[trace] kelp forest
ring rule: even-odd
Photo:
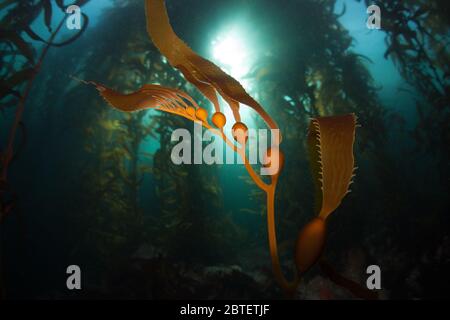
[[[193,122],[183,117],[151,109],[125,113],[110,106],[92,82],[130,95],[148,83],[182,91],[211,116],[215,107],[188,75],[177,67],[148,34],[145,1],[105,0],[108,5],[95,15],[94,1],[0,0],[0,298],[5,299],[276,299],[415,299],[448,297],[450,257],[449,211],[450,143],[450,2],[442,0],[388,0],[375,2],[382,11],[381,30],[366,30],[383,36],[383,57],[401,77],[398,100],[384,100],[382,86],[370,73],[376,63],[355,49],[356,37],[340,22],[351,3],[366,8],[372,1],[348,0],[229,1],[165,0],[167,11],[174,32],[197,53],[228,70],[211,54],[210,43],[227,22],[237,18],[246,21],[252,60],[245,63],[245,71],[235,77],[279,126],[285,160],[274,198],[279,267],[289,279],[295,274],[294,255],[298,232],[314,218],[317,192],[308,144],[312,119],[352,114],[357,118],[353,149],[355,168],[351,185],[340,206],[327,219],[326,243],[319,262],[304,273],[298,286],[287,295],[272,268],[267,221],[270,210],[265,193],[256,185],[243,164],[175,164],[170,156],[176,142],[171,137],[174,130],[182,127],[195,136]],[[78,265],[82,271],[84,289],[71,291],[66,288],[67,266]],[[368,293],[366,267],[377,264],[382,272],[382,289]],[[81,27],[70,31],[65,25],[70,16],[66,10],[72,3],[81,9]],[[266,128],[265,120],[252,111],[240,116],[249,128]],[[225,41],[216,56],[228,58],[231,53]],[[233,114],[224,112],[229,125],[233,123]]]

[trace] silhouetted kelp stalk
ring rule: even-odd
[[[167,58],[170,64],[181,71],[187,80],[200,90],[214,105],[215,111],[211,119],[216,129],[209,124],[207,111],[199,106],[186,94],[177,90],[156,85],[144,85],[138,91],[128,94],[121,94],[101,84],[90,81],[97,89],[102,97],[113,107],[125,112],[131,112],[152,108],[178,115],[190,120],[198,122],[221,137],[236,152],[242,157],[245,167],[258,187],[266,193],[267,201],[267,221],[270,252],[275,278],[287,294],[294,294],[299,283],[299,277],[311,268],[321,256],[325,241],[326,219],[340,204],[350,185],[354,170],[353,145],[355,132],[356,118],[353,114],[341,116],[315,118],[311,120],[309,141],[312,169],[317,186],[317,210],[318,216],[305,226],[298,235],[295,258],[297,269],[294,280],[290,282],[284,277],[279,260],[275,231],[274,204],[276,185],[283,166],[283,154],[277,144],[269,148],[266,155],[270,162],[278,162],[277,171],[270,176],[270,183],[266,183],[254,172],[245,155],[247,127],[241,120],[238,103],[243,103],[256,111],[271,129],[278,129],[277,125],[259,104],[251,98],[239,83],[214,64],[198,55],[176,36],[170,25],[163,0],[146,0],[147,28],[149,35],[162,54]],[[222,96],[231,109],[236,122],[233,127],[232,134],[238,145],[229,140],[223,130],[226,120],[217,99],[216,91]]]
[[[15,73],[3,75],[6,79],[1,79],[0,88],[0,100],[10,95],[12,95],[18,98],[15,114],[7,139],[5,149],[1,151],[0,156],[1,165],[0,170],[0,227],[9,213],[10,214],[14,207],[16,199],[16,195],[10,188],[8,182],[8,171],[10,165],[17,155],[18,151],[14,151],[14,146],[18,129],[22,129],[23,133],[25,129],[22,119],[27,99],[33,87],[34,81],[51,46],[60,47],[71,43],[77,39],[86,30],[88,23],[88,18],[83,12],[84,23],[80,31],[74,36],[67,40],[60,43],[53,42],[64,24],[68,15],[64,12],[64,17],[60,21],[56,29],[52,32],[51,24],[52,20],[52,3],[48,0],[43,0],[34,5],[20,3],[8,14],[2,18],[2,28],[0,32],[3,41],[13,48],[12,44],[16,47],[19,55],[24,57],[31,67],[27,67],[17,72],[15,71],[12,62],[8,71]],[[44,10],[44,17],[45,23],[48,29],[52,33],[48,40],[44,40],[31,29],[31,24],[41,11]],[[45,43],[44,47],[36,62],[34,62],[34,53],[31,46],[23,40],[20,34],[22,32],[27,33],[33,40]],[[5,293],[2,270],[0,265],[0,299],[4,297]],[[64,11],[64,2],[63,0],[57,0],[56,4],[60,9]],[[24,83],[26,81],[26,85],[22,93],[14,89]],[[74,3],[81,6],[89,1],[87,0],[79,0]],[[0,5],[5,6],[12,4],[7,1]],[[6,199],[8,193],[12,193],[11,199]],[[17,54],[13,51],[11,51],[15,59]],[[2,264],[2,256],[0,256],[0,264]],[[21,16],[22,19],[17,18]]]
[[[15,156],[14,151],[14,146],[18,129],[23,126],[22,119],[27,99],[33,87],[33,83],[51,46],[55,46],[60,47],[71,43],[77,39],[86,29],[88,25],[88,18],[83,12],[84,23],[80,31],[74,36],[67,40],[60,43],[53,42],[63,26],[68,15],[64,12],[64,16],[59,23],[56,29],[52,33],[48,40],[44,40],[33,31],[29,25],[22,26],[23,30],[33,39],[45,43],[44,47],[36,62],[31,68],[25,69],[8,78],[2,85],[2,94],[0,98],[3,98],[11,93],[19,98],[12,125],[9,132],[5,148],[1,154],[0,198],[1,202],[0,223],[12,209],[13,205],[4,203],[3,198],[6,191],[4,188],[7,184],[8,174],[8,170],[11,163]],[[22,54],[27,58],[29,62],[33,62],[31,50],[19,35],[20,29],[18,30],[4,30],[0,31],[6,36],[5,40],[12,42],[20,49]],[[51,22],[52,12],[50,1],[42,1],[41,5],[45,12],[45,24],[51,32]],[[22,94],[12,90],[14,86],[20,85],[23,81],[27,82]],[[57,5],[64,11],[64,5],[63,1],[57,1]],[[74,2],[79,5],[83,5],[89,1],[84,0]]]

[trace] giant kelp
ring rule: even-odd
[[[244,103],[254,109],[264,120],[271,129],[278,129],[277,125],[258,103],[250,97],[240,84],[211,62],[199,56],[178,38],[171,28],[164,3],[160,0],[150,0],[146,2],[147,26],[148,33],[162,54],[166,55],[171,64],[182,71],[187,80],[196,86],[215,106],[216,111],[211,120],[218,129],[213,129],[230,147],[242,157],[245,167],[258,187],[266,192],[267,202],[267,217],[269,244],[273,267],[276,279],[286,292],[294,293],[300,281],[296,273],[293,283],[288,282],[283,276],[277,250],[274,215],[274,204],[276,185],[283,166],[283,155],[279,147],[280,139],[266,151],[272,165],[275,164],[276,171],[271,173],[270,183],[264,182],[255,172],[245,155],[247,127],[241,120],[239,112],[239,103]],[[325,221],[328,216],[340,203],[350,184],[354,166],[352,149],[354,136],[355,122],[354,115],[313,119],[311,131],[311,148],[314,155],[312,168],[321,190],[318,194],[319,216],[306,225],[299,233],[296,256],[297,271],[301,275],[307,271],[319,258],[323,249],[325,234]],[[145,85],[138,90],[129,94],[122,94],[90,80],[88,84],[93,84],[108,103],[122,111],[131,112],[143,109],[153,108],[180,115],[188,119],[199,122],[208,129],[213,130],[207,119],[208,114],[205,109],[201,108],[188,96],[161,86]],[[215,94],[216,89],[228,104],[232,111],[236,122],[231,130],[238,146],[229,140],[223,130],[226,118],[220,111]],[[190,105],[184,103],[183,98],[189,101]]]
[[[115,1],[120,5],[104,13],[97,27],[70,47],[50,51],[51,64],[46,64],[32,91],[33,105],[25,115],[27,127],[19,126],[28,142],[25,149],[18,146],[17,170],[12,171],[11,180],[20,195],[29,195],[27,201],[17,203],[26,210],[30,237],[40,240],[29,244],[55,248],[51,253],[58,254],[54,239],[63,250],[53,262],[51,270],[68,262],[76,261],[89,267],[83,296],[90,297],[93,283],[108,297],[200,297],[221,297],[224,289],[233,297],[247,297],[247,287],[256,288],[260,297],[280,297],[269,273],[267,282],[261,281],[259,275],[267,264],[265,226],[256,223],[246,228],[250,236],[240,240],[232,225],[252,215],[250,220],[259,222],[256,213],[266,214],[265,191],[256,187],[251,177],[245,176],[256,208],[247,205],[224,219],[223,196],[215,167],[173,165],[170,160],[170,134],[174,128],[190,127],[189,120],[166,113],[148,112],[124,113],[105,107],[106,103],[92,91],[66,76],[72,73],[83,79],[93,79],[130,94],[147,83],[156,83],[185,92],[202,108],[209,111],[209,104],[162,58],[145,33],[142,7],[136,1]],[[279,178],[275,200],[278,249],[282,267],[287,271],[292,255],[295,233],[316,215],[312,207],[313,196],[321,193],[320,175],[314,176],[315,189],[311,182],[306,149],[317,136],[313,124],[308,134],[310,119],[342,113],[356,113],[362,126],[357,132],[354,151],[359,170],[347,200],[327,220],[328,233],[326,257],[329,263],[320,260],[319,267],[305,273],[297,297],[350,298],[323,276],[343,285],[358,297],[373,298],[334,271],[330,264],[357,282],[365,282],[365,265],[374,263],[383,267],[383,286],[391,297],[437,296],[432,283],[442,283],[440,271],[445,265],[445,242],[441,237],[447,225],[439,218],[446,215],[433,193],[440,191],[435,184],[427,184],[419,172],[410,173],[406,159],[418,153],[403,154],[401,159],[392,158],[391,148],[401,146],[404,140],[389,140],[397,130],[397,123],[388,122],[386,108],[380,104],[366,64],[370,61],[351,51],[352,38],[338,21],[333,9],[334,1],[287,1],[281,6],[271,0],[252,2],[233,1],[209,3],[185,0],[181,2],[167,1],[175,30],[199,51],[205,40],[203,25],[214,30],[212,21],[220,21],[226,6],[246,7],[252,15],[248,17],[267,38],[269,45],[249,79],[256,84],[249,92],[276,121],[283,133],[282,149],[286,154],[283,172]],[[243,273],[230,267],[234,276],[211,279],[199,270],[216,262],[230,263],[239,254],[239,263],[247,274],[254,266],[257,283],[241,281]],[[157,246],[157,256],[150,259],[133,253],[144,243]],[[5,269],[11,282],[17,283],[17,274],[24,269],[13,263]],[[137,158],[133,147],[139,142],[161,144],[151,153],[141,147]],[[14,239],[8,236],[3,244],[16,254],[20,254]],[[312,146],[312,164],[316,164],[315,172],[320,172],[318,151]],[[197,17],[194,21],[184,8],[186,4],[196,9]],[[3,228],[13,233],[16,219],[12,217]],[[42,250],[33,250],[34,261],[42,261]],[[34,292],[54,290],[49,282]],[[232,282],[245,289],[239,290],[232,284],[214,283],[222,281]],[[324,286],[332,293],[318,296]],[[8,208],[13,200],[11,193],[4,205]],[[254,118],[258,126],[264,126],[264,119]],[[351,253],[357,251],[362,258],[353,259]],[[435,173],[435,167],[427,167],[427,173]]]

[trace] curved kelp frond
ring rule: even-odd
[[[186,78],[214,104],[216,111],[220,111],[220,109],[216,94],[216,90],[223,97],[231,109],[236,121],[240,121],[239,108],[239,103],[243,103],[256,111],[273,130],[279,128],[273,120],[258,103],[249,95],[238,81],[226,73],[219,67],[210,61],[205,59],[196,53],[176,35],[171,27],[164,0],[146,0],[147,30],[153,42],[167,59],[172,66],[180,70]]]
[[[83,81],[84,83],[94,85],[101,95],[109,105],[123,112],[133,112],[146,109],[155,109],[178,115],[193,121],[197,119],[195,115],[195,110],[201,109],[189,95],[180,90],[165,87],[158,85],[146,84],[136,91],[128,94],[123,94],[116,91],[105,86],[92,81]]]
[[[308,143],[310,154],[310,158],[311,169],[316,187],[316,209],[320,217],[325,219],[339,206],[344,196],[348,193],[355,168],[354,164],[353,147],[355,135],[356,119],[354,114],[340,116],[324,117],[315,118],[311,120],[308,137]]]

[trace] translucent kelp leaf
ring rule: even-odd
[[[311,120],[308,137],[308,143],[312,173],[316,187],[316,209],[318,216],[313,219],[301,229],[297,238],[295,260],[298,273],[303,274],[307,271],[321,258],[324,247],[326,236],[326,219],[340,204],[343,198],[347,193],[353,175],[354,167],[353,146],[355,133],[356,121],[354,114],[347,115],[315,118]]]
[[[147,84],[142,86],[139,90],[128,94],[123,94],[116,91],[105,86],[92,81],[87,82],[82,80],[76,79],[85,83],[94,85],[108,104],[117,109],[124,112],[133,112],[146,109],[155,109],[178,115],[186,118],[190,120],[196,120],[195,109],[200,109],[193,99],[189,95],[178,89],[169,88],[158,85]]]
[[[354,173],[354,165],[353,146],[355,135],[356,118],[354,114],[347,115],[315,118],[311,120],[309,131],[308,142],[310,152],[312,172],[316,186],[316,208],[320,217],[324,219],[339,206],[344,196],[348,193],[350,184]]]
[[[239,110],[239,103],[242,103],[254,109],[264,120],[270,128],[277,129],[278,127],[273,120],[265,111],[245,90],[239,82],[227,74],[215,64],[197,54],[175,34],[170,24],[164,0],[146,0],[147,30],[153,42],[159,50],[167,59],[172,66],[180,70],[188,81],[198,88],[215,106],[216,111],[220,110],[216,94],[216,90],[221,95],[231,108],[235,117],[236,121],[240,121]]]

